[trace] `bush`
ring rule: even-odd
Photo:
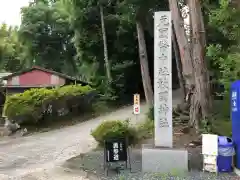
[[[147,138],[152,138],[154,133],[154,121],[152,119],[148,119],[138,125],[137,129],[138,135],[138,139],[140,140],[149,139]]]
[[[147,113],[147,115],[148,119],[153,120],[154,120],[154,107],[149,108],[149,111]]]
[[[60,109],[67,109],[68,111],[74,107],[86,106],[86,101],[82,98],[95,91],[90,86],[72,85],[67,85],[69,86],[58,87],[60,88],[48,89],[44,88],[32,89],[25,91],[25,92],[13,95],[7,97],[4,107],[4,115],[11,119],[19,119],[19,117],[24,118],[25,122],[35,123],[40,121],[44,115],[50,114],[53,119],[54,111],[56,112]],[[45,113],[51,104],[51,112]]]
[[[130,122],[126,120],[124,121],[116,120],[114,121],[105,121],[101,124],[94,130],[93,130],[91,134],[94,138],[99,144],[101,146],[105,145],[104,144],[104,141],[117,138],[128,138],[129,144],[130,145],[135,144],[137,141],[137,132],[135,128],[130,126],[129,123]]]

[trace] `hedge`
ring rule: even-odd
[[[56,118],[59,111],[67,111],[73,113],[73,108],[77,109],[78,112],[80,107],[85,108],[91,105],[93,97],[95,90],[89,86],[73,85],[66,86],[50,89],[43,88],[33,89],[28,90],[22,93],[12,95],[7,97],[4,107],[4,115],[11,119],[18,121],[20,124],[24,122],[36,123],[47,118],[47,117]],[[48,111],[50,107],[51,111]]]

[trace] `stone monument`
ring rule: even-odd
[[[150,172],[169,173],[179,171],[183,172],[188,170],[188,152],[184,149],[182,150],[173,148],[173,134],[172,111],[172,36],[172,28],[171,11],[161,11],[159,12],[155,12],[154,19],[154,122],[155,129],[154,140],[154,145],[143,145],[142,152],[142,170],[145,172]]]

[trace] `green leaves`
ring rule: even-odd
[[[28,90],[23,93],[16,94],[11,96],[8,96],[4,108],[4,114],[10,118],[12,118],[21,115],[31,115],[33,119],[39,120],[39,113],[40,115],[44,112],[44,108],[48,103],[52,103],[56,100],[61,99],[61,102],[67,104],[68,102],[64,98],[68,97],[68,99],[75,99],[90,93],[94,91],[95,90],[88,86],[72,85],[68,85],[70,86],[59,87],[61,88],[50,89],[42,88],[36,89],[32,89]],[[33,116],[32,113],[36,113],[36,117]],[[66,106],[69,108],[71,107]]]
[[[43,1],[37,1],[30,6],[23,9],[22,12],[22,23],[19,31],[21,38],[25,44],[28,48],[28,54],[32,57],[29,57],[30,63],[51,69],[71,75],[73,75],[77,72],[76,66],[77,66],[74,58],[76,51],[73,44],[71,40],[73,36],[74,32],[69,26],[67,14],[59,0],[55,2]],[[32,61],[35,60],[35,62]]]
[[[19,40],[17,29],[18,28],[9,27],[5,24],[4,24],[0,26],[0,69],[4,69],[6,71],[17,71],[21,69],[24,62],[25,55],[23,51],[24,48],[22,43]]]
[[[224,85],[227,94],[229,93],[229,89],[232,82],[236,80],[240,79],[240,52],[239,54],[240,49],[239,45],[240,41],[239,42],[240,36],[240,22],[239,17],[240,13],[240,9],[235,9],[229,5],[229,0],[221,0],[219,5],[214,7],[210,12],[209,17],[209,24],[210,28],[215,29],[215,44],[210,44],[208,47],[207,55],[212,63],[214,64],[214,69],[217,75],[218,81]]]
[[[128,138],[129,142],[129,145],[136,143],[137,139],[137,130],[129,125],[129,123],[127,120],[123,121],[119,120],[115,120],[111,121],[103,121],[103,123],[93,130],[91,134],[94,138],[101,146],[104,145],[104,141],[105,141],[118,138]]]
[[[0,32],[0,68],[10,71],[17,71],[30,66],[37,65],[74,76],[81,77],[89,81],[96,86],[98,91],[108,97],[118,97],[117,101],[125,98],[132,99],[132,94],[142,88],[142,84],[138,52],[136,29],[136,16],[138,12],[143,18],[147,42],[152,45],[153,23],[153,12],[156,10],[164,10],[168,9],[168,0],[159,1],[133,0],[122,0],[124,1],[108,0],[34,0],[29,6],[22,9],[22,23],[18,30],[10,30],[5,26]],[[107,82],[105,70],[103,47],[103,40],[101,28],[100,13],[99,5],[103,4],[104,14],[104,19],[106,31],[109,60],[111,65],[111,71],[113,80],[110,84]],[[152,46],[148,45],[151,62]]]

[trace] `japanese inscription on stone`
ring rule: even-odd
[[[172,147],[172,56],[171,33],[172,28],[171,25],[171,15],[170,11],[162,11],[160,12],[155,12],[154,23],[154,106],[155,112],[154,110],[155,126],[155,145],[157,146]]]

